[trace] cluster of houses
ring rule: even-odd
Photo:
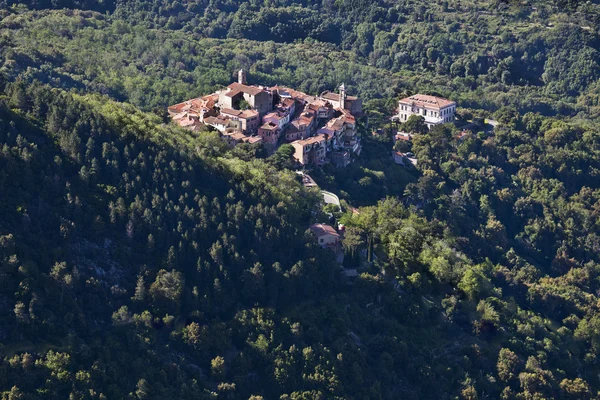
[[[263,143],[267,150],[274,152],[282,143],[290,143],[294,148],[294,157],[302,166],[320,166],[328,162],[343,168],[350,163],[352,154],[360,154],[361,147],[356,128],[356,118],[362,114],[362,101],[356,97],[347,95],[344,84],[340,85],[338,93],[326,91],[319,96],[313,96],[288,88],[276,86],[268,87],[247,84],[245,71],[239,70],[237,81],[220,91],[168,107],[168,111],[173,121],[182,127],[195,131],[200,130],[202,126],[212,126],[231,147],[243,142],[252,143]]]

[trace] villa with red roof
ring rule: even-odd
[[[310,231],[314,234],[317,239],[318,244],[323,247],[329,248],[337,252],[339,250],[342,239],[340,235],[332,226],[324,224],[317,223],[312,225],[309,227]]]
[[[400,122],[406,122],[411,115],[420,115],[424,117],[426,125],[430,128],[436,125],[447,123],[454,121],[454,117],[456,109],[456,102],[441,97],[419,94],[417,94],[400,100],[399,101],[398,113],[396,117]]]

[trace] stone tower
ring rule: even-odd
[[[242,69],[241,68],[238,72],[238,83],[241,84],[246,84],[246,72]]]
[[[341,109],[345,109],[346,92],[344,83],[342,83],[339,88],[339,99],[340,107]]]

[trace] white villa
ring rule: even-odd
[[[425,124],[430,128],[436,125],[452,122],[456,111],[456,102],[444,98],[421,94],[417,94],[412,96],[399,100],[399,104],[397,117],[400,122],[406,122],[411,115],[422,115],[425,120]]]

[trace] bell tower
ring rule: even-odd
[[[241,84],[246,84],[246,72],[242,69],[241,68],[238,72],[238,83]]]
[[[339,88],[339,99],[340,107],[341,109],[345,109],[346,91],[344,83],[342,83]]]

